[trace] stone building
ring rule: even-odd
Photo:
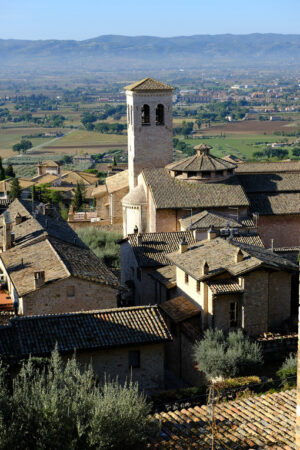
[[[37,169],[38,167],[38,176],[40,176],[44,174],[49,174],[58,175],[61,173],[60,166],[57,162],[50,160],[46,161],[44,161],[38,164]]]
[[[105,184],[95,187],[92,192],[92,197],[96,199],[97,218],[101,221],[106,221],[106,223],[115,224],[122,224],[123,217],[121,200],[129,191],[128,170],[125,170],[108,177],[105,180]]]
[[[200,309],[201,313],[202,329],[209,327],[217,328],[227,331],[240,328],[250,335],[257,336],[269,331],[281,329],[288,326],[291,318],[291,282],[292,274],[298,270],[296,265],[272,252],[263,248],[245,244],[231,240],[226,240],[213,236],[205,241],[198,242],[190,247],[186,244],[177,251],[167,256],[176,269],[176,276],[177,294],[185,297]]]
[[[146,78],[142,80],[125,87],[127,103],[128,145],[128,160],[129,182],[130,190],[134,188],[137,184],[137,177],[144,168],[162,167],[172,162],[173,156],[172,125],[172,96],[173,88],[166,84],[155,80],[151,78]]]
[[[25,200],[21,201],[16,199],[2,216],[3,225],[0,229],[0,240],[2,244],[2,252],[0,256],[1,279],[6,282],[9,295],[19,314],[23,315],[54,314],[75,311],[117,307],[122,287],[114,275],[79,238],[78,236],[50,205],[36,204]]]
[[[155,270],[169,265],[166,255],[178,249],[180,243],[183,239],[190,244],[195,243],[193,235],[189,230],[184,232],[173,232],[151,233],[140,234],[136,233],[128,236],[120,241],[121,271],[121,282],[130,289],[130,301],[135,305],[143,305],[159,303],[159,294],[156,290],[155,280],[149,276]],[[172,283],[170,283],[165,294],[165,299],[173,298],[174,294],[173,288],[176,284],[172,288]]]
[[[133,382],[138,382],[140,389],[149,392],[164,388],[164,345],[172,339],[168,329],[158,308],[154,306],[142,307],[110,309],[87,312],[28,317],[20,317],[11,319],[9,325],[0,327],[0,356],[22,359],[31,356],[48,356],[56,346],[63,359],[71,358],[76,350],[76,360],[83,365],[91,364],[93,369],[102,382],[107,375],[115,380],[116,376],[121,384],[132,377]]]

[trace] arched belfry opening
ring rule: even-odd
[[[164,105],[160,104],[158,104],[156,110],[156,125],[164,125]]]
[[[149,125],[150,123],[150,109],[149,105],[145,104],[142,106],[141,113],[141,117],[142,125]]]

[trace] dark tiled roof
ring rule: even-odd
[[[0,257],[19,295],[23,296],[34,290],[34,272],[43,270],[45,273],[45,283],[54,282],[72,276],[78,278],[103,284],[107,284],[118,289],[122,288],[117,279],[112,273],[90,249],[86,248],[81,248],[65,242],[51,238],[41,237],[31,241],[22,247],[16,246],[1,254]]]
[[[242,188],[239,184],[237,177],[232,177],[228,180],[218,183],[203,183],[184,181],[180,181],[172,178],[166,169],[144,169],[143,172],[146,183],[151,189],[154,199],[155,204],[157,208],[186,208],[190,207],[197,208],[207,208],[233,206],[248,206],[249,202]]]
[[[175,171],[180,171],[187,172],[191,171],[195,172],[212,171],[217,171],[231,169],[235,168],[236,166],[235,164],[214,156],[210,154],[203,154],[199,155],[197,154],[190,157],[182,159],[178,161],[172,163],[166,166],[167,169]]]
[[[161,265],[169,265],[169,262],[165,255],[178,250],[179,248],[179,244],[184,237],[188,244],[191,244],[195,242],[192,232],[188,231],[182,232],[167,232],[147,233],[141,234],[141,244],[138,243],[138,236],[135,234],[128,235],[128,240],[134,252],[138,265],[142,267],[153,267]]]
[[[159,268],[149,273],[149,277],[150,276],[164,285],[167,289],[172,289],[170,288],[176,287],[176,271],[175,266],[171,265],[167,265]]]
[[[89,312],[42,316],[20,317],[11,320],[10,325],[0,327],[0,355],[14,355],[20,357],[31,355],[41,355],[50,353],[56,345],[60,352],[80,351],[90,349],[105,349],[122,346],[137,345],[166,342],[172,339],[167,327],[157,306],[122,308]]]
[[[188,215],[180,219],[181,225],[187,229],[207,229],[211,226],[214,226],[216,228],[224,228],[228,226],[230,227],[239,228],[243,225],[238,221],[230,217],[211,211],[206,210],[192,215]]]
[[[36,213],[39,203],[35,201],[32,206],[32,201],[15,199],[4,214],[8,214],[9,218],[12,223],[12,230],[15,235],[15,244],[19,245],[44,234],[64,241],[86,249],[86,246],[80,239],[73,229],[69,226],[67,222],[61,218],[60,214],[54,208],[52,211],[53,216],[45,215],[40,212]],[[15,225],[15,219],[18,214],[24,219],[19,225]],[[2,222],[0,219],[0,235],[2,235]]]
[[[249,397],[241,400],[220,403],[215,406],[216,430],[216,437],[215,448],[236,450],[261,449],[282,449],[291,450],[295,448],[296,395],[296,389],[288,391]],[[181,410],[165,412],[153,415],[155,419],[161,421],[160,442],[155,445],[157,449],[175,449],[182,450],[189,449],[210,450],[212,446],[211,421],[211,408],[205,405]]]
[[[152,78],[146,78],[131,84],[125,87],[124,89],[128,91],[132,91],[136,92],[143,91],[168,91],[173,90],[173,88],[167,84],[156,80]]]
[[[263,193],[259,194],[248,194],[250,202],[250,208],[253,213],[257,213],[257,212],[261,215],[269,215],[300,214],[300,191],[298,192],[293,192],[273,194],[267,194]]]
[[[281,162],[273,162],[247,163],[239,164],[235,172],[242,173],[268,173],[291,172],[300,172],[300,161],[283,161]]]
[[[236,281],[232,279],[228,280],[219,280],[211,281],[207,282],[207,283],[214,295],[222,294],[237,293],[241,293],[243,292],[243,288],[239,285],[238,281]]]
[[[239,236],[235,236],[234,235],[233,240],[240,243],[244,243],[246,244],[264,248],[265,247],[263,243],[259,234],[250,233],[252,234],[243,233],[245,234],[240,234]]]
[[[219,238],[215,238],[214,240],[202,241],[196,244],[184,253],[173,253],[167,256],[171,262],[189,274],[194,278],[199,280],[211,277],[226,270],[234,276],[248,272],[261,266],[265,266],[281,270],[296,270],[297,266],[289,261],[279,256],[273,252],[263,248],[234,241],[230,241]],[[235,262],[235,255],[239,248],[243,251],[243,260],[239,262]],[[209,272],[205,275],[200,274],[202,266],[205,261],[209,264]]]
[[[201,308],[196,306],[196,305],[186,298],[182,296],[180,296],[164,302],[159,306],[175,323],[179,323],[191,318],[197,315],[201,314]]]
[[[274,192],[289,192],[300,191],[300,173],[274,173],[272,174],[257,174],[239,175],[238,177],[247,194],[248,193],[267,192],[269,193]]]

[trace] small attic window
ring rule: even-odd
[[[142,125],[150,125],[150,109],[149,105],[145,104],[142,107],[141,111],[141,115]]]
[[[158,104],[156,110],[156,125],[164,125],[164,106],[162,104]]]

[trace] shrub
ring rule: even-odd
[[[219,330],[213,330],[209,329],[204,332],[204,338],[194,344],[194,356],[197,363],[198,370],[204,372],[206,377],[210,379],[220,377],[228,378],[229,377],[234,377],[241,374],[246,373],[254,366],[263,363],[262,350],[258,343],[251,342],[249,338],[245,336],[241,330],[229,333],[228,337],[225,337],[223,331]]]
[[[78,230],[77,232],[79,236],[82,240],[103,262],[110,267],[115,267],[115,268],[120,266],[120,250],[119,246],[116,242],[121,238],[120,234],[110,231],[108,231],[94,227],[86,227]]]
[[[290,354],[286,359],[279,370],[278,369],[277,374],[285,387],[291,387],[296,386],[297,370],[297,354]]]
[[[138,385],[128,382],[122,386],[115,381],[105,381],[103,385],[98,386],[91,367],[84,370],[79,366],[74,357],[64,365],[57,351],[54,351],[47,367],[36,369],[31,359],[24,363],[19,374],[15,378],[11,390],[6,384],[7,377],[2,367],[0,373],[0,449],[25,449],[36,448],[48,450],[70,449],[124,449],[145,448],[149,430],[156,431],[158,426],[149,419],[150,407],[144,395],[138,394]]]

